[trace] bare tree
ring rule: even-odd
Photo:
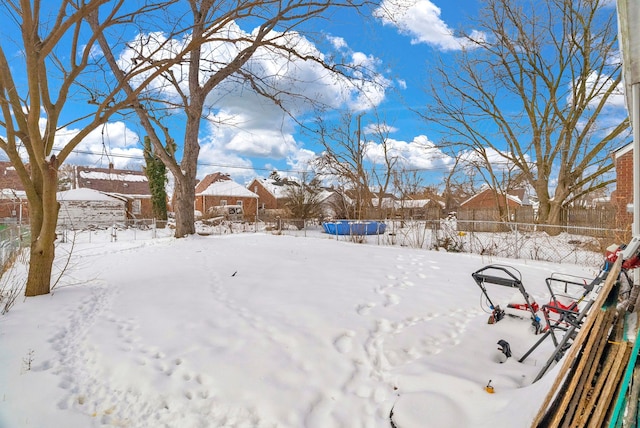
[[[394,171],[392,184],[395,193],[399,198],[400,205],[399,208],[404,217],[404,211],[407,205],[407,201],[417,195],[422,188],[422,177],[418,171],[402,168],[398,171]]]
[[[143,62],[152,65],[165,55],[181,60],[181,64],[163,74],[153,92],[145,94],[133,106],[158,155],[173,175],[175,181],[174,208],[176,219],[175,236],[180,237],[195,233],[193,205],[194,201],[198,158],[200,150],[199,140],[202,121],[211,109],[219,108],[224,101],[207,99],[213,91],[225,82],[233,81],[243,85],[245,89],[272,101],[277,106],[293,114],[289,99],[299,97],[310,103],[314,100],[291,90],[292,85],[282,85],[277,72],[271,76],[264,70],[253,69],[250,65],[256,55],[275,55],[289,63],[295,60],[314,62],[332,73],[348,75],[352,66],[329,62],[318,55],[299,46],[298,29],[309,20],[322,18],[334,8],[356,8],[366,4],[366,0],[319,1],[247,0],[228,2],[189,0],[178,4],[182,7],[189,5],[187,13],[170,11],[161,19],[155,21],[163,23],[160,29],[173,28],[172,32],[160,34],[146,21],[140,28],[141,37],[129,45],[135,53],[127,62],[118,61],[113,52],[113,45],[106,37],[100,38],[100,44],[115,74],[125,76],[132,63]],[[163,146],[162,141],[177,142],[181,150],[181,160],[170,147]],[[250,34],[239,30],[240,23],[256,26]],[[179,112],[184,115],[183,125],[177,125],[171,118]],[[136,87],[132,84],[125,88],[128,94]],[[174,132],[182,132],[181,138],[171,136]],[[163,46],[165,51],[158,54],[157,46]],[[224,53],[212,56],[211,52]]]
[[[372,179],[377,195],[377,211],[381,217],[384,212],[384,201],[387,199],[388,191],[393,184],[394,180],[397,176],[396,172],[398,168],[398,164],[400,159],[399,155],[389,142],[389,127],[381,117],[376,113],[376,124],[370,128],[370,133],[366,134],[372,139],[366,144],[369,146],[369,160],[371,164],[371,172]]]
[[[311,177],[309,173],[302,173],[299,182],[291,181],[285,184],[285,190],[284,194],[286,199],[285,205],[293,219],[299,219],[303,220],[299,227],[304,225],[304,220],[315,218],[320,215],[320,195],[323,189],[321,188],[319,179],[315,176]]]
[[[362,132],[361,115],[348,112],[343,114],[338,124],[332,126],[321,120],[317,124],[317,138],[324,148],[324,152],[316,161],[316,166],[321,175],[338,180],[347,190],[355,205],[355,216],[360,219],[368,208],[374,207],[374,199],[377,195],[375,208],[382,208],[383,199],[393,182],[393,174],[395,170],[398,158],[388,143],[388,130],[383,124],[373,127],[372,141],[367,142]],[[371,153],[375,147],[377,154]]]
[[[371,207],[372,199],[370,184],[370,172],[365,168],[366,146],[361,138],[361,117],[349,112],[341,117],[338,125],[332,126],[321,120],[318,121],[318,138],[325,151],[315,160],[315,166],[321,175],[338,180],[354,203],[354,217],[360,218],[366,208]]]
[[[465,47],[450,65],[440,64],[433,73],[435,77],[430,87],[433,103],[424,114],[425,118],[434,121],[446,129],[450,143],[443,143],[462,151],[474,151],[484,161],[483,170],[490,173],[489,183],[497,180],[491,167],[496,159],[485,155],[488,150],[503,159],[497,162],[511,165],[535,190],[540,203],[539,222],[556,224],[560,221],[562,208],[574,199],[610,183],[611,179],[605,174],[613,168],[608,151],[628,134],[628,121],[612,114],[611,103],[619,88],[621,77],[616,40],[616,9],[601,0],[488,0],[475,22],[476,30],[465,36]]]
[[[461,154],[459,153],[456,155],[452,155],[453,163],[450,168],[444,179],[444,185],[443,194],[445,205],[445,209],[450,212],[458,209],[460,204],[478,191],[478,187],[475,181],[475,171],[468,172],[473,169],[473,166],[466,162],[461,161]]]
[[[50,293],[52,266],[55,254],[56,229],[59,207],[56,197],[59,167],[88,134],[105,123],[111,116],[131,103],[139,89],[127,96],[122,96],[122,86],[127,80],[116,81],[101,73],[100,56],[94,55],[97,35],[129,21],[132,16],[144,13],[145,9],[136,9],[129,3],[125,12],[123,8],[124,1],[90,0],[80,2],[29,0],[5,0],[0,7],[0,11],[7,19],[3,19],[4,32],[14,37],[5,36],[0,39],[0,126],[4,134],[0,139],[0,146],[14,166],[25,190],[29,206],[30,228],[30,262],[25,294],[31,296]],[[104,20],[96,22],[93,32],[86,28],[83,20],[97,13],[98,9],[108,12]],[[153,79],[156,70],[140,80],[138,88],[143,88],[147,82]],[[77,127],[76,133],[66,129],[64,142],[57,138],[60,131],[71,126]],[[99,83],[101,90],[99,96],[89,94],[87,90]],[[128,78],[138,77],[142,69],[131,69]],[[73,102],[85,101],[80,109],[74,108]],[[159,3],[145,7],[158,7]]]

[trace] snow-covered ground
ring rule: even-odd
[[[94,232],[92,242],[68,240],[58,245],[59,265],[68,265],[65,274],[50,295],[18,300],[7,315],[0,316],[0,427],[291,427],[328,428],[389,427],[392,407],[397,428],[454,427],[527,428],[554,378],[553,369],[538,382],[531,383],[551,353],[552,343],[546,342],[521,364],[517,361],[538,339],[526,321],[508,317],[496,324],[487,324],[488,307],[470,273],[490,263],[501,263],[517,268],[529,293],[541,304],[548,300],[544,279],[555,271],[593,278],[598,268],[394,247],[356,244],[321,235],[315,238],[256,233],[148,239],[110,239],[108,232]],[[510,299],[514,289],[493,286],[491,297],[500,303]],[[496,343],[501,339],[509,341],[514,356],[503,363]],[[496,391],[492,394],[484,390],[489,381]],[[70,261],[65,259],[73,244]],[[4,276],[19,281],[16,274]]]

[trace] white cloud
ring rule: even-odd
[[[201,178],[211,173],[220,172],[226,173],[239,183],[243,184],[256,176],[256,173],[253,168],[251,161],[234,153],[229,152],[219,145],[216,141],[201,144],[198,171],[198,177]]]
[[[370,123],[365,126],[363,130],[364,134],[376,134],[381,135],[390,134],[398,131],[398,128],[392,126],[387,124]]]
[[[144,163],[142,150],[139,144],[139,136],[122,122],[105,123],[105,125],[92,131],[77,147],[67,159],[65,163],[89,166],[107,167],[111,161],[115,168],[139,170]],[[60,148],[67,144],[80,130],[69,128],[63,128],[56,133],[56,140],[53,148]]]
[[[296,122],[291,116],[299,118],[312,111],[314,105],[320,104],[331,109],[346,108],[356,111],[366,110],[381,103],[385,97],[385,91],[392,83],[375,71],[380,64],[378,59],[365,53],[351,51],[345,40],[339,37],[327,37],[334,49],[347,58],[350,66],[358,66],[362,70],[349,77],[331,72],[317,62],[290,56],[283,50],[260,48],[245,66],[245,70],[261,78],[266,88],[278,93],[283,107],[287,110],[287,114],[273,102],[260,95],[246,82],[235,76],[231,76],[216,86],[206,99],[208,126],[202,126],[200,161],[205,167],[199,167],[199,171],[207,171],[206,163],[216,164],[216,170],[225,170],[220,165],[251,167],[250,158],[285,160],[291,165],[300,165],[311,153],[295,140]],[[206,78],[236,56],[246,42],[232,43],[223,41],[203,45],[203,64],[207,65],[201,73],[200,81],[204,82]],[[310,40],[295,32],[285,34],[273,32],[269,36],[281,44],[294,47],[299,54],[324,59],[329,55],[319,51]],[[168,40],[161,34],[139,36],[139,40],[145,38],[146,55]],[[177,93],[159,78],[152,88],[168,100],[177,100]],[[250,35],[242,31],[234,22],[224,29],[226,38],[246,38]],[[170,48],[153,53],[157,57],[166,57],[170,50],[178,50],[186,41],[177,39],[166,45]],[[126,68],[134,63],[138,54],[130,49],[121,56],[121,66]],[[181,89],[187,93],[186,79],[188,70],[178,65],[172,68],[174,76],[183,78],[184,84]],[[371,73],[376,79],[372,82],[364,78],[362,71]],[[237,170],[224,171],[236,176],[245,174]]]
[[[348,45],[344,38],[340,37],[328,36],[327,38],[331,43],[336,50],[347,49],[348,49]]]
[[[514,163],[508,160],[510,153],[505,151],[499,151],[490,147],[484,147],[484,156],[474,150],[463,151],[458,154],[459,161],[461,166],[474,166],[482,169],[486,168],[486,163],[490,164],[493,172],[499,179],[503,176],[512,176],[517,173],[519,169],[516,170]],[[530,163],[530,157],[525,154],[525,160]]]
[[[395,27],[402,33],[411,36],[413,44],[425,43],[443,50],[459,50],[468,44],[464,38],[456,37],[453,30],[440,18],[441,10],[429,0],[383,0],[378,8],[374,11],[374,15],[382,21],[384,25],[390,25]],[[481,33],[474,31],[472,36],[479,39],[485,38]]]
[[[287,163],[292,170],[299,171],[312,171],[313,169],[312,161],[317,157],[316,153],[310,150],[300,148],[287,157]]]
[[[288,53],[286,49],[278,49],[267,47],[259,47],[245,66],[245,70],[253,74],[270,90],[278,93],[284,107],[294,114],[301,114],[313,107],[311,101],[333,108],[348,105],[359,99],[360,89],[367,79],[357,71],[350,77],[331,72],[315,61],[301,59]],[[253,35],[242,31],[235,23],[230,23],[222,31],[224,40],[208,43],[202,46],[201,74],[199,78],[201,83],[235,58],[241,50],[248,46],[246,39]],[[132,46],[143,45],[143,56],[158,59],[170,57],[188,42],[188,38],[168,41],[163,34],[154,33],[146,35],[141,35],[128,45]],[[350,65],[360,67],[360,71],[366,69],[375,80],[376,85],[383,85],[377,90],[383,94],[369,98],[378,102],[384,98],[384,91],[391,83],[375,72],[379,62],[377,58],[360,52],[351,52],[344,39],[337,37],[329,37],[334,49],[346,52],[350,57]],[[230,76],[213,90],[207,98],[209,105],[229,109],[228,103],[240,102],[233,98],[244,98],[253,90],[244,80],[235,76]],[[312,57],[326,61],[326,55],[322,52],[308,39],[296,32],[284,33],[272,32],[268,37],[274,43],[294,50],[302,57]],[[176,90],[165,83],[166,79],[156,79],[150,87],[168,100],[178,101]],[[188,72],[188,64],[179,64],[172,67],[172,74],[182,81],[181,90],[188,94],[187,80]],[[128,69],[138,62],[139,53],[130,48],[123,52],[119,60],[122,68]]]
[[[442,152],[424,135],[416,136],[411,142],[402,141],[393,139],[387,139],[386,143],[387,147],[387,151],[390,156],[398,159],[398,165],[407,169],[430,170],[448,168],[454,161]],[[369,161],[378,165],[384,163],[384,147],[380,144],[368,142],[366,148],[366,156]]]
[[[601,101],[604,93],[610,89],[612,85],[612,81],[610,76],[599,75],[596,71],[592,71],[587,78],[587,84],[588,88],[595,88],[599,95],[589,104],[594,105]],[[622,81],[613,89],[613,92],[606,101],[609,106],[625,108],[626,104],[625,105],[624,85]]]

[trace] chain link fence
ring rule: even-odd
[[[629,242],[630,234],[628,230],[583,227],[538,225],[534,224],[479,221],[461,221],[453,218],[439,220],[427,221],[407,220],[385,221],[385,233],[378,235],[328,235],[318,221],[284,220],[264,226],[264,230],[270,230],[274,233],[297,236],[318,237],[342,241],[455,252],[464,252],[490,256],[577,264],[587,266],[600,267],[606,250],[611,244],[619,245]]]
[[[238,233],[267,233],[378,245],[393,246],[454,252],[464,252],[497,257],[546,261],[597,267],[601,265],[605,251],[612,244],[619,245],[629,242],[630,234],[628,230],[610,229],[580,226],[556,226],[516,223],[459,220],[452,218],[437,220],[406,220],[384,221],[385,233],[374,235],[331,235],[325,232],[320,221],[314,220],[276,218],[270,221],[246,222],[220,221],[213,222],[199,221],[196,225],[196,232],[201,235],[224,235]],[[94,243],[152,239],[173,236],[174,230],[172,223],[157,222],[152,219],[139,219],[122,222],[90,224],[80,230],[61,225],[58,229],[58,244],[73,242],[78,243]],[[12,225],[0,230],[0,260],[4,265],[15,251],[29,243],[27,229]]]
[[[3,272],[6,265],[11,259],[17,251],[24,247],[29,245],[29,235],[28,228],[14,224],[9,225],[0,225],[0,261]]]
[[[126,241],[145,240],[173,236],[173,228],[165,221],[158,221],[154,219],[128,219],[124,221],[110,222],[94,222],[78,227],[63,223],[58,225],[57,231],[58,237],[57,244],[63,244],[71,242],[80,243],[115,242],[121,240]]]
[[[24,288],[24,279],[12,271],[13,263],[20,254],[21,250],[29,245],[30,240],[28,228],[15,224],[4,224],[0,226],[0,260],[1,264],[0,275],[0,315],[6,314],[12,306]]]

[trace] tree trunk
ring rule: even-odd
[[[52,267],[55,256],[55,249],[54,247],[55,233],[53,239],[40,236],[37,243],[33,243],[31,247],[28,276],[26,285],[25,296],[35,296],[47,294],[50,292],[51,277]],[[44,243],[45,240],[50,242]]]
[[[555,203],[551,203],[548,217],[547,224],[552,225],[561,225],[562,217],[562,205]]]
[[[175,204],[174,208],[176,225],[175,237],[181,238],[195,233],[195,218],[194,214],[195,188],[195,179],[190,180],[182,176],[180,180],[177,179],[175,185]]]
[[[54,155],[45,164],[41,176],[41,200],[29,201],[29,209],[31,221],[31,240],[29,269],[25,291],[25,296],[36,296],[50,293],[52,265],[55,258],[55,250],[56,228],[59,210],[59,204],[56,196],[57,188],[58,164]]]
[[[197,82],[198,72],[198,67],[193,67],[189,74],[192,104],[187,110],[187,120],[183,145],[183,158],[180,167],[180,174],[174,174],[175,184],[175,203],[174,210],[176,217],[176,228],[175,237],[179,238],[195,234],[195,192],[198,156],[200,148],[198,139],[200,126],[200,120],[203,109],[204,96],[193,79]]]

